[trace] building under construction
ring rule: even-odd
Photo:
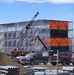
[[[58,50],[61,52],[72,51],[72,47],[73,43],[72,45],[73,41],[72,43],[73,39],[73,23],[72,21],[68,21],[52,20],[35,20],[32,24],[32,25],[28,31],[27,30],[26,35],[20,47],[20,50],[29,51],[33,50],[36,51],[40,51],[45,50],[44,46],[42,44],[36,37],[37,36],[39,36],[41,39],[45,44],[48,48],[49,50],[53,50],[56,54],[57,49]],[[15,49],[16,48],[19,41],[20,40],[23,33],[23,29],[24,29],[28,22],[29,21],[26,21],[22,22],[11,23],[5,24],[0,24],[0,50],[4,52],[8,53]]]

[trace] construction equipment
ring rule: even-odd
[[[50,55],[53,55],[53,50],[49,50],[47,46],[46,45],[39,36],[38,34],[39,34],[42,29],[38,29],[32,39],[32,42],[34,39],[35,43],[38,37],[38,39],[41,43],[45,49],[41,52],[47,52],[49,56]]]
[[[42,44],[46,50],[48,50],[47,46],[45,44],[38,35],[37,37]]]
[[[23,34],[20,39],[17,46],[17,49],[19,49],[24,39],[26,33],[29,28],[30,30],[30,27],[34,21],[34,20],[37,16],[39,13],[40,12],[37,12],[34,17],[33,17],[31,21],[29,21],[29,22],[23,30]]]
[[[23,33],[17,45],[17,47],[18,48],[14,49],[15,50],[11,52],[11,54],[12,56],[23,55],[26,53],[22,51],[21,52],[20,47],[23,42],[24,38],[26,35],[27,30],[31,28],[29,27],[32,26],[32,22],[33,23],[35,18],[38,16],[39,12],[37,12],[31,20],[30,22],[29,20],[29,22],[23,30]]]
[[[53,55],[53,51],[48,49],[44,42],[43,42],[39,36],[37,36],[37,37],[42,44],[44,46],[45,50],[41,52],[47,52],[49,56],[52,55]]]

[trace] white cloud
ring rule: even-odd
[[[13,0],[1,0],[2,2],[9,3],[13,3],[15,1]]]
[[[51,0],[52,3],[74,3],[74,0]]]
[[[74,3],[74,0],[0,0],[6,2],[11,2],[9,3],[17,1],[24,2],[36,2],[41,3],[42,2],[55,3],[57,4],[62,3],[60,4],[65,3]]]

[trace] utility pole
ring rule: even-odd
[[[59,50],[57,50],[57,65],[56,63],[57,75],[58,75],[58,60]]]

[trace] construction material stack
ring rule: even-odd
[[[19,75],[19,68],[16,66],[6,65],[8,66],[0,66],[0,71],[1,75],[3,74],[6,75]]]

